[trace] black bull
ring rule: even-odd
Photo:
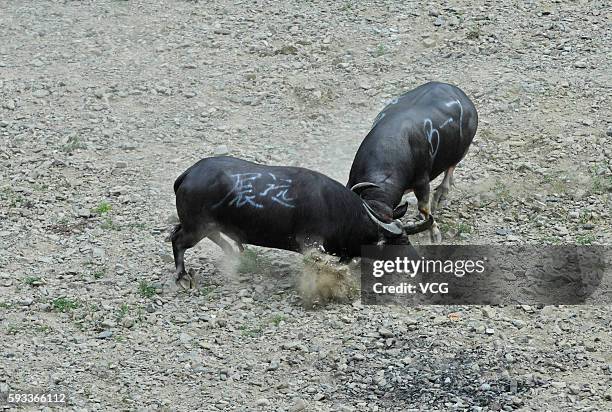
[[[232,243],[237,243],[240,249],[243,243],[301,252],[310,247],[322,246],[327,253],[337,255],[344,259],[360,256],[361,246],[384,243],[395,244],[410,244],[407,235],[429,229],[434,219],[403,227],[399,221],[390,219],[380,220],[376,204],[368,205],[358,194],[332,179],[318,172],[298,167],[266,166],[231,157],[212,157],[200,160],[177,178],[174,184],[177,211],[180,222],[173,230],[171,237],[178,281],[185,276],[184,257],[185,250],[192,247],[206,236],[228,253],[232,252]],[[229,237],[230,241],[226,240],[221,233]]]
[[[376,203],[382,211],[381,219],[400,218],[406,211],[407,204],[400,205],[402,195],[413,190],[418,202],[418,208],[427,220],[447,194],[450,188],[454,168],[465,156],[476,132],[478,121],[477,109],[463,91],[452,85],[431,81],[414,89],[391,101],[377,116],[371,129],[359,148],[352,165],[347,186],[351,188],[360,183],[362,197],[370,203]],[[443,172],[445,173],[443,181],[436,189],[430,203],[430,182]],[[432,239],[439,240],[439,231],[435,222],[432,226]]]

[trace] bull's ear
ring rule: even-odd
[[[395,208],[392,215],[394,220],[395,219],[399,219],[405,215],[407,211],[408,206],[408,202],[406,201]]]
[[[352,191],[361,196],[361,192],[366,189],[369,188],[380,188],[380,186],[370,182],[360,182],[362,183],[358,183],[351,187],[351,191]]]

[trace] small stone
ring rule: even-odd
[[[291,412],[298,412],[306,410],[307,406],[308,406],[306,402],[302,399],[298,399],[294,405],[288,410]]]
[[[554,381],[550,384],[553,388],[560,389],[564,388],[568,385],[564,382],[560,382]]]
[[[196,96],[198,94],[194,91],[186,91],[182,94],[187,98],[192,98]]]
[[[484,383],[478,388],[482,391],[487,391],[491,390],[491,385],[487,383]]]
[[[443,25],[445,21],[441,16],[438,16],[434,22],[433,24],[438,27]]]
[[[95,247],[92,250],[92,257],[95,259],[104,259],[105,257],[105,253],[104,249]]]
[[[183,344],[187,344],[191,342],[193,338],[192,337],[192,336],[184,332],[179,334],[179,339]]]
[[[423,38],[422,42],[425,47],[430,48],[434,46],[435,46],[436,42],[434,38],[428,37],[424,37],[426,38]]]
[[[261,398],[256,401],[256,406],[266,406],[270,405],[270,401],[266,398]]]
[[[495,318],[495,310],[491,307],[485,307],[487,306],[483,307],[482,306],[481,310],[483,314],[486,318],[492,319]]]
[[[492,328],[486,328],[485,330],[485,334],[489,335],[493,335],[494,333],[494,329]]]
[[[390,330],[384,327],[383,327],[379,329],[378,333],[379,333],[381,337],[386,338],[391,338],[395,336],[393,332]]]
[[[500,229],[496,229],[496,234],[502,236],[507,236],[511,231],[507,229],[503,229],[504,228]]]
[[[81,209],[77,210],[77,216],[80,217],[87,217],[91,216],[91,211],[88,209]]]
[[[10,99],[3,103],[3,108],[7,109],[8,110],[15,110],[16,106],[14,100]]]
[[[434,17],[438,17],[440,14],[437,10],[433,9],[431,9],[428,11],[428,15]]]
[[[227,145],[220,145],[214,148],[214,156],[224,156],[229,154],[229,149]]]
[[[273,359],[267,367],[266,370],[268,371],[272,371],[278,369],[280,365],[279,361],[275,359]]]
[[[18,303],[22,306],[31,306],[33,302],[33,299],[29,297],[21,299]]]
[[[44,89],[40,89],[38,90],[34,90],[36,91],[32,92],[32,96],[39,98],[42,98],[47,96],[50,94],[48,90]]]
[[[127,317],[123,319],[122,324],[123,327],[128,328],[128,329],[133,327],[135,323],[134,319],[130,317]]]
[[[298,50],[295,46],[291,45],[285,45],[277,52],[284,55],[293,55],[297,54]]]
[[[119,161],[117,162],[116,162],[115,166],[120,169],[127,168],[127,162],[123,161]]]
[[[365,357],[364,355],[360,353],[357,353],[353,355],[353,360],[357,361],[361,361],[365,359]]]
[[[577,61],[574,63],[574,67],[579,68],[587,68],[587,62],[583,61]]]
[[[101,332],[95,337],[98,339],[107,339],[113,336],[113,332],[110,330],[105,330]]]
[[[174,261],[173,255],[171,255],[168,253],[161,253],[160,256],[161,260],[165,263],[173,263]]]
[[[612,125],[608,126],[606,133],[606,135],[612,137]]]
[[[592,223],[586,223],[582,225],[582,228],[586,230],[591,230],[595,228],[595,225]]]
[[[116,326],[116,322],[113,322],[115,321],[109,319],[105,319],[105,320],[101,322],[101,326],[102,326],[107,329],[108,329],[112,328]]]

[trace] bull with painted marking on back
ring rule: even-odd
[[[363,199],[370,204],[375,203],[384,217],[400,218],[407,211],[407,202],[401,203],[404,194],[413,190],[418,202],[418,210],[427,220],[447,195],[451,186],[455,167],[465,157],[476,132],[478,121],[477,109],[465,93],[455,86],[437,82],[431,82],[420,86],[391,101],[377,116],[370,131],[358,149],[351,168],[347,187],[360,189]],[[443,182],[436,188],[430,201],[430,182],[444,172]],[[432,241],[439,242],[442,237],[435,221],[430,229]]]
[[[174,229],[171,235],[177,277],[177,281],[187,278],[184,263],[185,250],[194,246],[206,236],[228,253],[233,253],[232,243],[236,243],[240,249],[245,244],[302,252],[311,247],[322,247],[327,253],[339,256],[343,261],[360,255],[362,245],[383,244],[410,244],[407,235],[427,230],[434,220],[404,226],[397,220],[380,218],[377,204],[370,205],[359,196],[360,188],[351,191],[340,183],[318,172],[298,167],[272,166],[261,165],[236,158],[226,156],[205,158],[193,165],[177,178],[174,184],[177,211],[180,222]]]

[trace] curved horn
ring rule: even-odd
[[[354,192],[359,195],[360,195],[361,192],[367,188],[380,188],[380,186],[370,182],[360,182],[362,183],[358,183],[353,186],[352,186],[350,190]]]
[[[377,218],[374,212],[366,202],[362,202],[367,213],[371,220],[384,230],[394,235],[398,236],[403,234],[404,230],[400,222],[395,220],[390,223],[386,223]]]
[[[422,232],[431,228],[434,222],[434,217],[430,213],[428,220],[424,220],[418,223],[414,223],[409,225],[405,225],[403,228],[406,234],[406,235],[410,235]]]

